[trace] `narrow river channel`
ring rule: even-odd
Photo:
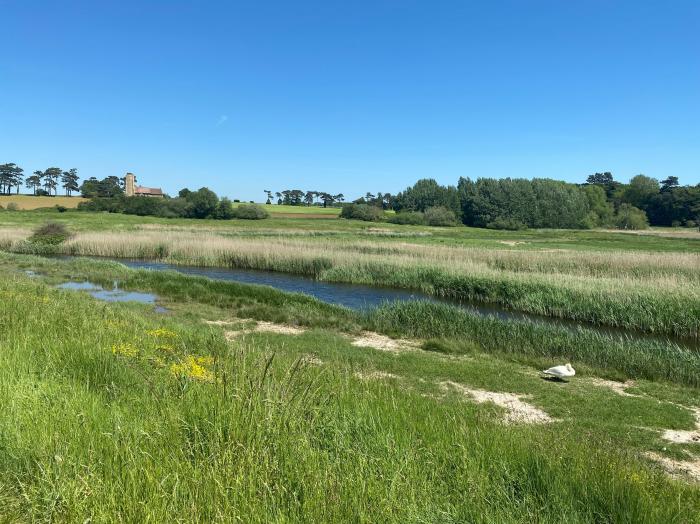
[[[659,341],[670,341],[689,349],[700,350],[700,342],[693,340],[672,338],[646,333],[641,331],[600,325],[509,310],[496,305],[476,302],[465,303],[447,299],[440,299],[420,292],[390,288],[319,281],[309,277],[278,272],[242,269],[185,266],[155,261],[115,258],[92,257],[101,260],[107,260],[121,263],[133,269],[143,269],[159,271],[170,270],[189,275],[200,276],[218,280],[270,286],[283,291],[304,293],[325,302],[343,306],[357,310],[364,310],[379,306],[388,302],[421,300],[454,305],[480,316],[494,316],[503,320],[526,321],[558,326],[571,330],[585,328],[613,338],[654,340]],[[65,256],[59,258],[70,259],[75,257]]]

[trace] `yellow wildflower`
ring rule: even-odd
[[[179,378],[188,378],[205,382],[212,382],[214,378],[213,373],[206,368],[203,364],[206,360],[207,357],[195,357],[188,355],[185,360],[171,365],[170,370],[171,374]]]
[[[123,344],[113,345],[112,350],[113,354],[126,357],[135,357],[138,355],[139,351],[133,344],[129,343],[121,343]]]
[[[148,335],[153,336],[157,338],[177,338],[177,333],[163,328],[157,328],[159,329],[145,331]]]

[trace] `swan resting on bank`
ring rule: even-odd
[[[575,375],[575,371],[571,364],[567,362],[567,364],[552,367],[541,372],[546,376],[562,380],[566,378],[572,377]]]

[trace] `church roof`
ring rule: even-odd
[[[151,188],[140,186],[136,186],[135,191],[134,191],[136,195],[153,195],[162,196],[163,194],[161,188]]]

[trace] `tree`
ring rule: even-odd
[[[191,193],[191,191],[187,188],[183,188],[178,192],[178,196],[181,198],[185,198],[186,199]]]
[[[614,213],[614,209],[611,203],[607,201],[604,188],[598,185],[583,185],[581,188],[587,198],[588,202],[589,212],[587,222],[588,227],[598,227],[611,225]]]
[[[440,185],[433,179],[422,179],[396,196],[396,210],[407,210],[424,212],[428,207],[442,206],[452,210],[458,216],[461,214],[460,203],[458,192],[456,188],[452,186],[445,187]]]
[[[613,176],[611,172],[605,172],[603,173],[596,173],[587,177],[586,184],[593,184],[601,186],[605,190],[607,199],[612,202],[615,193],[623,185],[618,182],[614,181]]]
[[[613,176],[611,172],[605,172],[603,173],[596,173],[587,177],[586,184],[595,184],[608,187],[614,183]]]
[[[23,169],[13,163],[9,163],[0,165],[0,194],[10,194],[13,187],[17,187],[17,193],[19,193],[19,188],[21,185],[23,179],[22,172],[23,174]]]
[[[187,195],[186,199],[189,205],[188,208],[188,216],[192,218],[207,218],[214,212],[217,207],[219,200],[216,194],[208,188],[204,187],[194,192],[191,192]]]
[[[632,178],[629,184],[622,194],[622,201],[640,209],[646,210],[653,197],[659,193],[659,184],[657,180],[640,174]]]
[[[306,206],[311,206],[314,202],[314,200],[317,194],[317,192],[313,191],[307,191],[304,196],[304,202],[308,205]]]
[[[646,229],[648,226],[648,220],[645,212],[627,203],[623,203],[618,210],[617,216],[615,218],[615,224],[618,229],[633,230]]]
[[[32,189],[35,196],[38,190],[42,184],[43,172],[39,170],[36,171],[34,171],[32,175],[26,178],[25,183],[26,187]]]
[[[266,193],[266,204],[269,205],[271,204],[272,200],[272,192],[269,190],[264,190],[264,193]]]
[[[670,191],[674,188],[679,187],[679,182],[678,177],[670,176],[661,182],[661,192],[665,192]]]
[[[85,180],[79,188],[82,196],[88,198],[113,198],[123,195],[124,192],[121,186],[119,177],[111,176],[100,180],[94,177]]]
[[[63,173],[61,178],[62,186],[66,192],[66,196],[71,196],[73,191],[78,191],[79,189],[78,182],[77,184],[79,178],[77,173],[77,169],[73,168],[68,171]]]
[[[51,195],[52,191],[56,195],[58,184],[59,178],[61,177],[63,172],[60,168],[54,167],[50,167],[44,171],[43,176],[43,185],[48,194]]]
[[[212,214],[212,218],[223,220],[227,220],[231,219],[235,217],[235,211],[233,207],[232,203],[227,197],[223,197],[218,203],[215,209]]]

